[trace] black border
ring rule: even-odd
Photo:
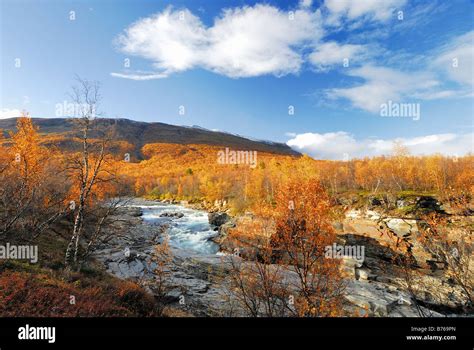
[[[157,344],[149,347],[155,349],[165,348],[164,337],[174,337],[178,343],[189,337],[213,337],[228,336],[236,338],[260,336],[273,342],[288,336],[304,341],[327,343],[327,347],[336,347],[365,348],[374,346],[378,349],[395,346],[410,348],[474,349],[474,318],[464,317],[462,318],[293,318],[0,318],[0,350],[31,348],[50,348],[67,349],[72,345],[85,349],[94,344],[105,344],[117,347],[123,346],[134,349],[151,344]],[[26,325],[35,326],[56,326],[56,341],[53,345],[44,340],[18,340],[18,328]],[[435,341],[431,340],[407,340],[405,336],[421,334],[412,331],[412,327],[456,327],[455,331],[446,332],[440,331],[422,334],[441,335],[456,335],[456,340]],[[173,341],[166,340],[166,347],[172,347]]]

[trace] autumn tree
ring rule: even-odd
[[[276,194],[276,207],[271,206],[256,208],[257,217],[249,222],[238,224],[229,236],[233,249],[247,261],[232,258],[230,262],[232,267],[230,274],[235,297],[242,308],[252,316],[263,316],[289,315],[309,317],[343,315],[342,307],[344,284],[340,272],[338,260],[327,258],[325,253],[328,246],[332,245],[335,239],[335,232],[332,226],[332,213],[329,198],[323,188],[316,179],[296,179],[287,181],[280,186]]]
[[[88,242],[84,242],[86,247],[82,257],[88,256],[93,246],[99,239],[109,216],[115,212],[120,205],[120,201],[110,200],[106,203],[108,199],[113,193],[113,183],[117,181],[117,175],[109,152],[112,136],[106,127],[101,128],[100,124],[96,122],[96,118],[99,114],[98,108],[101,99],[99,83],[77,78],[77,85],[72,88],[71,99],[76,104],[79,114],[74,121],[79,131],[82,147],[81,151],[71,157],[67,168],[75,182],[75,192],[76,200],[71,201],[71,205],[74,211],[74,222],[71,237],[65,253],[65,263],[69,270],[74,267],[78,268],[81,244],[84,234],[84,228],[88,221],[94,221],[95,225],[88,237]],[[101,200],[108,207],[104,208],[98,204]],[[90,136],[94,134],[95,140]]]
[[[332,245],[335,239],[335,232],[332,226],[331,217],[331,209],[329,199],[325,191],[318,181],[313,179],[298,181],[290,181],[281,187],[277,195],[277,205],[275,209],[275,219],[276,231],[272,238],[274,249],[279,252],[281,263],[286,262],[297,275],[297,282],[292,286],[295,290],[294,307],[295,314],[299,316],[333,316],[342,314],[342,300],[344,285],[340,273],[338,260],[326,258],[325,253],[327,247]]]
[[[21,232],[27,234],[29,239],[36,237],[55,221],[66,213],[67,209],[66,201],[68,182],[64,175],[59,172],[61,159],[54,151],[49,151],[41,145],[37,127],[34,126],[30,117],[26,114],[17,119],[17,132],[10,132],[10,148],[2,147],[2,151],[0,171],[0,179],[2,183],[0,190],[0,234],[5,235],[14,229],[17,233]]]

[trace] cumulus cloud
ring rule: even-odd
[[[305,2],[303,7],[298,8],[291,14],[269,5],[258,4],[252,7],[247,6],[227,9],[215,20],[212,26],[206,27],[199,18],[188,10],[173,10],[170,6],[162,12],[136,22],[126,29],[116,40],[117,47],[124,53],[145,58],[153,62],[156,73],[144,75],[129,73],[113,73],[114,76],[140,80],[165,77],[173,73],[199,67],[234,78],[243,77],[250,77],[268,74],[279,76],[299,72],[304,61],[303,52],[305,45],[313,45],[322,35],[320,15],[318,11],[313,12],[307,8],[309,3]]]
[[[255,77],[265,75],[282,76],[299,73],[305,65],[315,68],[315,72],[324,72],[343,63],[346,58],[350,61],[351,69],[345,69],[344,74],[353,77],[357,84],[325,90],[325,96],[335,100],[348,100],[354,107],[373,113],[379,113],[381,105],[390,101],[401,103],[412,103],[416,100],[428,100],[458,97],[472,97],[474,54],[472,48],[474,30],[454,39],[430,57],[423,55],[423,70],[389,68],[401,60],[388,61],[388,57],[397,57],[397,53],[390,53],[371,41],[364,44],[342,43],[332,40],[328,41],[327,37],[334,28],[323,26],[328,21],[349,21],[351,26],[368,21],[383,22],[389,19],[395,10],[403,7],[405,0],[366,0],[362,1],[340,0],[326,0],[323,6],[316,10],[311,10],[312,0],[300,0],[299,5],[290,12],[271,5],[262,4],[224,9],[214,20],[211,25],[204,24],[199,16],[186,9],[176,9],[169,7],[160,12],[132,23],[115,41],[118,50],[126,54],[143,58],[149,61],[152,67],[149,71],[127,70],[110,73],[115,77],[140,81],[165,78],[175,73],[197,68],[201,68],[232,78]],[[389,66],[383,67],[375,65],[367,59],[377,57]],[[461,90],[446,84],[449,80],[461,85]]]
[[[411,154],[418,155],[424,155],[436,153],[461,156],[465,154],[474,152],[473,147],[473,143],[474,133],[458,134],[449,133],[443,134],[438,134],[409,138],[383,139],[365,139],[357,140],[353,135],[343,131],[327,133],[322,134],[316,133],[310,133],[298,134],[287,142],[288,145],[299,152],[305,153],[317,159],[325,159],[342,160],[347,157],[352,158],[359,158],[367,156],[387,155],[391,154],[395,142],[400,142],[408,148]]]
[[[199,18],[186,9],[179,11],[172,11],[170,7],[162,12],[136,22],[126,29],[125,32],[116,39],[116,43],[122,52],[151,60],[156,68],[163,74],[167,74],[188,69],[195,66],[200,57],[195,53],[200,53],[202,46],[206,44],[206,29]]]
[[[302,152],[319,159],[343,159],[345,154],[353,154],[361,152],[361,147],[351,135],[345,132],[340,131],[337,132],[321,134],[315,133],[308,133],[298,134],[287,142],[287,145],[300,152]]]
[[[343,44],[338,44],[337,42],[331,41],[322,44],[318,46],[316,50],[309,55],[309,60],[312,64],[316,66],[317,70],[324,71],[328,70],[329,67],[333,65],[343,65],[343,60],[345,59],[352,60],[356,56],[364,56],[365,47],[363,45]]]
[[[19,117],[23,114],[22,113],[20,110],[16,109],[14,109],[2,108],[0,111],[0,119],[14,118]]]
[[[334,25],[339,25],[342,18],[352,21],[361,18],[373,21],[379,21],[383,22],[388,20],[393,14],[396,9],[400,9],[405,4],[406,0],[364,0],[360,1],[350,0],[325,0],[324,4],[330,14],[327,20],[327,24]]]
[[[414,98],[421,99],[431,93],[439,84],[434,75],[428,72],[404,72],[390,68],[373,66],[368,65],[349,71],[349,75],[359,78],[361,78],[365,81],[362,85],[346,88],[336,88],[327,91],[328,97],[333,99],[342,98],[347,99],[351,102],[353,106],[373,113],[379,112],[381,104],[387,103],[390,100],[399,103],[412,103]]]

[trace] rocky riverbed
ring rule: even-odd
[[[157,277],[156,273],[157,265],[154,256],[156,247],[162,243],[165,236],[169,237],[171,256],[166,268],[167,279],[166,300],[169,306],[179,311],[179,315],[196,316],[216,316],[243,315],[242,311],[230,306],[228,289],[231,260],[241,258],[219,252],[219,246],[216,242],[221,242],[223,233],[219,234],[219,227],[208,224],[208,213],[180,205],[172,205],[135,198],[118,212],[111,230],[118,233],[110,240],[99,247],[94,254],[95,259],[100,262],[109,273],[123,279],[130,279],[138,282],[147,288],[151,294],[156,294]],[[420,310],[427,316],[443,316],[439,311],[452,315],[459,302],[459,290],[447,284],[441,275],[426,274],[429,283],[439,292],[450,296],[448,305],[436,305],[428,291],[422,304],[415,302],[404,284],[397,267],[392,265],[390,258],[395,253],[372,236],[359,234],[353,227],[359,218],[349,216],[344,224],[352,233],[340,232],[339,241],[343,244],[356,244],[365,246],[365,258],[363,262],[350,257],[343,257],[342,266],[346,280],[345,307],[349,313],[356,315],[381,316],[419,316]],[[228,225],[228,218],[214,216],[210,220],[219,225]],[[285,274],[285,279],[293,279],[292,273],[289,269]]]

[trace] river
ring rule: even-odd
[[[134,205],[134,207],[139,207],[142,211],[142,217],[145,224],[152,225],[168,225],[167,233],[169,237],[170,245],[176,248],[190,250],[197,253],[206,255],[215,254],[219,251],[219,246],[209,239],[217,235],[217,231],[214,231],[208,221],[208,212],[189,208],[180,205],[160,203],[148,205]],[[174,215],[178,213],[181,217]]]

